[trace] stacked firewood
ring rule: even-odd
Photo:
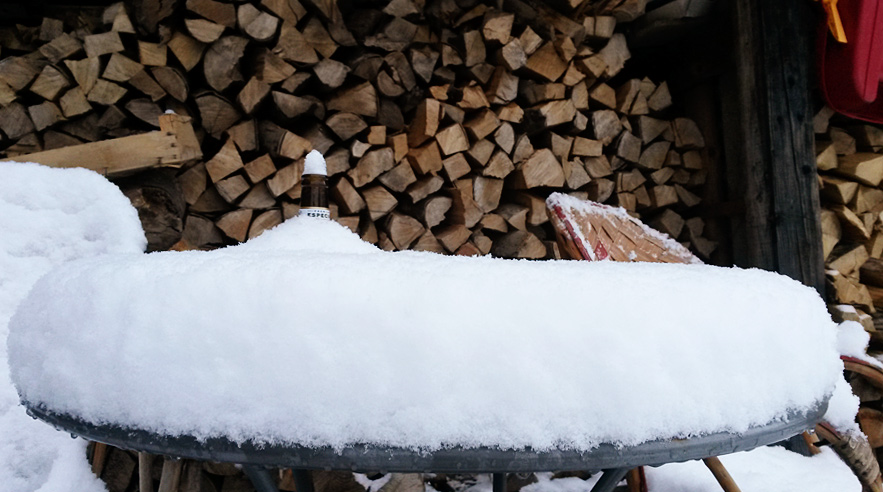
[[[849,319],[861,322],[869,332],[875,332],[875,324],[882,327],[883,319],[876,310],[883,307],[883,209],[883,127],[837,116],[831,120],[833,113],[826,107],[815,118],[817,164],[821,197],[821,222],[823,250],[831,300],[836,304],[833,308],[836,320]]]
[[[821,197],[821,224],[830,309],[835,321],[859,321],[871,335],[870,355],[879,354],[883,346],[883,267],[883,127],[836,115],[826,106],[815,116],[816,149]],[[858,361],[847,362],[847,379],[861,402],[857,419],[879,461],[883,456],[883,371]]]
[[[178,3],[144,0],[108,7],[97,20],[80,15],[75,21],[45,18],[40,26],[5,29],[0,70],[0,123],[6,155],[10,156],[155,129],[158,116],[168,110],[193,117],[205,159],[176,175],[187,205],[183,237],[176,248],[208,248],[247,240],[297,213],[304,154],[315,148],[327,157],[334,218],[386,250],[416,249],[456,254],[530,258],[560,257],[543,201],[550,192],[564,190],[592,200],[619,205],[708,258],[715,244],[704,238],[702,220],[693,216],[706,175],[703,135],[693,120],[675,115],[667,83],[622,74],[630,53],[616,22],[631,20],[643,11],[643,1],[545,3],[528,0],[507,0],[495,6],[475,1],[382,0],[338,7],[337,2],[316,0],[184,1]]]

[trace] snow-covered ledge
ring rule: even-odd
[[[383,252],[334,222],[304,218],[290,220],[248,243],[215,251],[109,255],[67,263],[41,279],[15,313],[10,326],[9,357],[14,381],[23,400],[99,424],[115,424],[163,433],[342,448],[357,443],[432,449],[450,446],[587,450],[601,443],[625,444],[727,431],[736,433],[810,409],[830,396],[841,377],[835,328],[818,293],[786,277],[764,271],[696,265],[567,261],[535,261],[453,257],[414,252]]]

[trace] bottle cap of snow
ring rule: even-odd
[[[312,150],[307,155],[305,159],[305,165],[303,174],[317,174],[327,176],[327,168],[325,159],[320,152],[316,150]]]

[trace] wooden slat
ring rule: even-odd
[[[126,174],[150,167],[160,166],[179,167],[185,163],[200,158],[202,154],[188,117],[171,114],[165,114],[160,117],[161,130],[142,134],[90,143],[13,157],[7,160],[22,162],[34,162],[53,167],[81,167],[95,171],[108,176],[114,176]]]

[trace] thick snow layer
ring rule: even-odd
[[[883,363],[867,354],[867,350],[870,339],[870,335],[861,324],[855,321],[845,321],[839,324],[838,331],[838,350],[841,355],[857,358],[875,366],[883,368]]]
[[[307,155],[305,159],[305,166],[303,174],[314,174],[327,175],[327,167],[325,159],[320,152],[316,150],[312,150]]]
[[[8,322],[18,304],[38,278],[55,266],[74,259],[109,253],[141,253],[147,244],[136,211],[118,188],[96,173],[81,169],[54,169],[30,163],[0,162],[0,437],[0,490],[12,492],[59,492],[75,490],[84,492],[104,490],[104,486],[92,473],[85,459],[85,441],[77,440],[27,416],[9,377],[6,342]]]
[[[113,185],[97,173],[83,169],[55,169],[31,163],[0,162],[0,274],[0,327],[5,327],[18,302],[26,292],[21,289],[22,284],[28,286],[53,266],[74,259],[100,254],[144,251],[146,240],[135,210],[125,196]]]
[[[786,277],[763,271],[696,265],[561,261],[544,262],[443,256],[428,253],[380,251],[334,223],[297,217],[250,244],[208,252],[176,252],[107,256],[68,263],[40,280],[14,316],[9,340],[14,380],[24,400],[96,422],[135,426],[160,432],[342,447],[359,442],[433,449],[447,445],[588,449],[601,442],[636,444],[647,440],[722,431],[738,432],[811,407],[831,394],[842,370],[836,349],[836,328],[817,293]]]
[[[859,408],[860,400],[852,391],[850,384],[842,376],[838,381],[828,406],[824,419],[842,433],[862,433],[855,418]],[[866,361],[871,364],[883,367],[881,362],[867,355],[867,349],[870,337],[861,324],[854,321],[844,321],[838,325],[837,343],[838,353],[845,356],[854,357]]]

